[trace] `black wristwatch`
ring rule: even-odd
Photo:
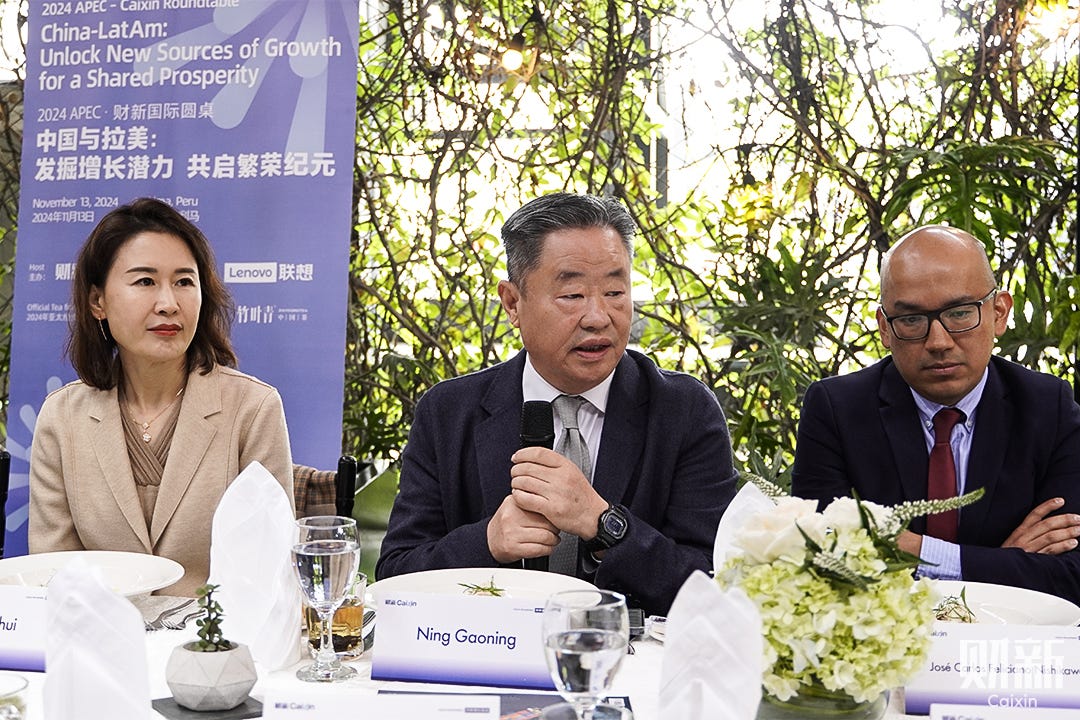
[[[629,526],[629,514],[623,506],[611,504],[599,517],[596,537],[585,542],[585,547],[590,553],[608,549],[620,542],[625,536]]]

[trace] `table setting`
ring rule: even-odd
[[[433,683],[381,681],[371,679],[373,648],[369,645],[361,656],[343,661],[356,670],[357,675],[343,682],[330,684],[307,683],[296,678],[295,671],[311,660],[306,658],[292,666],[274,671],[269,671],[257,663],[258,678],[250,696],[261,704],[268,696],[307,698],[332,697],[340,693],[353,698],[353,708],[363,709],[368,698],[372,698],[380,691],[437,693],[441,692],[504,695],[514,700],[533,694],[551,701],[553,691],[523,690],[492,686],[467,686]],[[610,696],[628,698],[635,718],[645,720],[677,716],[660,714],[660,679],[665,657],[665,645],[658,639],[659,633],[652,633],[631,641],[635,653],[625,655],[612,681]],[[150,698],[157,700],[171,696],[165,677],[165,665],[174,647],[197,638],[197,628],[191,622],[184,628],[145,632],[146,658],[149,678]],[[44,716],[44,673],[17,673],[29,682],[27,720],[41,720]],[[886,716],[890,720],[909,717],[902,714],[902,697],[894,697]],[[162,718],[167,717],[153,710],[138,717]]]
[[[442,692],[505,695],[516,698],[535,693],[550,700],[552,691],[525,690],[483,685],[466,686],[438,683],[404,682],[378,680],[371,677],[375,641],[366,647],[358,657],[343,659],[343,663],[356,671],[356,676],[339,683],[308,683],[295,678],[296,671],[312,660],[308,656],[287,667],[271,670],[256,662],[258,677],[250,697],[261,703],[269,697],[319,698],[343,694],[354,698],[354,707],[363,708],[367,698],[375,696],[379,691],[435,693]],[[646,621],[647,633],[631,642],[634,653],[625,655],[612,680],[610,691],[611,696],[628,698],[635,718],[642,720],[693,716],[660,712],[662,705],[670,701],[672,688],[667,681],[667,673],[676,673],[679,666],[690,662],[673,663],[668,657],[669,621]],[[165,667],[170,653],[177,646],[197,638],[197,627],[190,621],[181,629],[142,630],[149,690],[148,697],[154,700],[171,697],[165,676]],[[37,720],[44,718],[45,673],[20,672],[3,674],[19,675],[29,684],[25,692],[27,710],[26,718]],[[888,720],[897,720],[924,716],[905,714],[903,689],[892,689],[884,716]],[[377,636],[378,623],[368,623],[367,637]],[[437,588],[437,580],[425,577],[413,580]],[[713,581],[704,578],[709,593],[720,592]],[[167,717],[153,710],[138,717],[162,718]],[[183,603],[188,599],[161,598],[164,602]],[[713,707],[707,717],[724,717]],[[754,699],[754,693],[746,693],[747,703]],[[367,600],[374,603],[374,595],[368,591]],[[148,614],[139,617],[144,627]],[[454,592],[454,587],[444,586],[445,592]],[[731,717],[754,717],[750,715],[731,715]],[[134,598],[134,605],[139,606],[139,598]]]
[[[893,620],[879,618],[855,646],[876,648],[847,678],[843,656],[827,656],[831,633],[845,621],[837,608],[819,610],[804,635],[781,636],[767,598],[782,598],[803,582],[792,574],[764,593],[746,580],[787,551],[820,536],[816,508],[796,510],[751,489],[740,493],[717,533],[716,577],[697,572],[685,582],[666,617],[648,617],[632,630],[625,598],[576,578],[537,571],[503,568],[461,568],[414,573],[369,583],[358,568],[361,549],[353,519],[333,515],[294,520],[257,468],[230,489],[215,516],[210,581],[197,599],[152,595],[178,579],[167,564],[88,552],[54,553],[0,561],[0,624],[15,606],[31,650],[20,656],[0,644],[0,719],[67,720],[93,706],[93,716],[152,718],[283,718],[319,720],[355,712],[371,720],[447,715],[492,713],[508,720],[662,720],[815,717],[814,710],[779,716],[769,693],[827,669],[871,701],[867,712],[829,717],[943,718],[933,702],[991,704],[986,688],[962,688],[966,684],[1002,682],[1042,642],[1042,666],[1053,665],[1062,687],[1027,690],[1047,707],[1020,706],[1015,693],[992,693],[1014,718],[1056,717],[1054,708],[1080,707],[1080,686],[1070,676],[1080,674],[1080,607],[1034,591],[980,583],[896,579],[889,596],[903,601]],[[170,676],[177,649],[206,641],[210,625],[219,632],[214,641],[249,648],[254,678],[235,707],[197,712],[185,708]],[[962,601],[970,623],[943,623],[932,614],[945,600]],[[765,551],[755,544],[756,514],[766,510],[772,523]],[[986,667],[954,668],[977,662],[972,646],[999,652]],[[864,512],[857,509],[846,521],[853,533]],[[790,645],[792,664],[777,665]],[[747,547],[764,554],[747,562]],[[869,685],[867,680],[883,677],[886,686]],[[801,529],[788,533],[796,517]],[[861,602],[855,592],[845,602]]]

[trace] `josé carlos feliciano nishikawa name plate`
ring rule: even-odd
[[[927,714],[932,703],[963,704],[994,708],[1080,708],[1080,628],[1068,626],[966,624],[937,622],[928,662],[905,688],[906,713]]]
[[[372,679],[546,689],[554,688],[545,659],[541,635],[543,598],[490,597],[401,591],[377,594],[378,639],[375,644],[372,665]]]

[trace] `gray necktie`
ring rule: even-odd
[[[579,396],[559,395],[552,403],[563,427],[563,432],[555,451],[575,463],[591,483],[591,463],[588,447],[580,431],[578,421],[578,410],[587,401]],[[563,531],[560,535],[560,541],[553,552],[549,562],[549,571],[575,576],[577,571],[578,537]]]

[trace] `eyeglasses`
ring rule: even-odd
[[[971,331],[981,324],[981,305],[992,300],[998,291],[995,287],[983,298],[977,301],[957,304],[929,312],[906,314],[889,317],[882,306],[881,311],[896,338],[901,340],[914,341],[926,338],[929,334],[931,323],[937,319],[948,333],[954,334]]]

